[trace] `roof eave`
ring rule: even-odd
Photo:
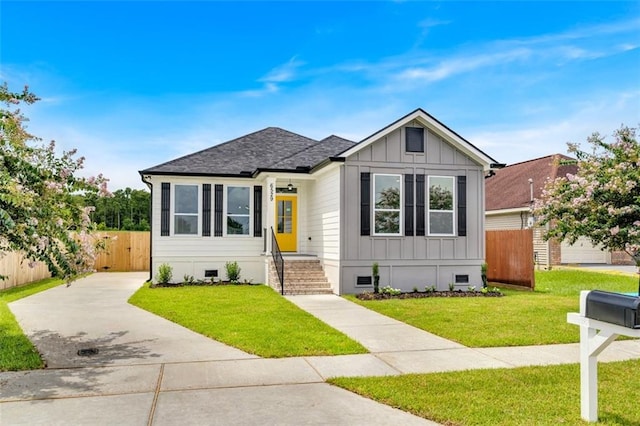
[[[213,173],[191,172],[184,172],[162,171],[155,171],[143,170],[138,172],[142,176],[146,175],[155,176],[163,175],[164,176],[176,176],[199,177],[223,177],[246,178],[250,178],[254,177],[254,172],[242,172],[238,174],[236,173]]]

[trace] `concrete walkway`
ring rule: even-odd
[[[126,303],[127,299],[147,277],[146,273],[93,274],[69,287],[58,287],[12,303],[10,307],[26,333],[42,353],[49,367],[45,370],[0,373],[0,424],[87,424],[158,425],[191,424],[244,425],[263,424],[360,425],[404,424],[428,425],[433,423],[326,384],[325,378],[340,376],[374,376],[421,372],[450,371],[474,368],[494,368],[578,362],[578,344],[531,347],[471,349],[370,311],[336,296],[289,296],[289,300],[363,344],[372,353],[360,355],[274,359],[262,359],[209,339]],[[604,361],[640,358],[640,340],[614,342],[598,359]],[[98,348],[98,355],[78,356],[78,350]]]
[[[567,344],[521,347],[487,348],[469,348],[366,309],[336,295],[311,295],[307,296],[287,296],[289,300],[308,312],[357,341],[367,348],[372,354],[352,356],[354,360],[370,357],[383,361],[388,366],[401,373],[426,373],[485,368],[508,368],[535,365],[549,365],[579,362],[579,344]],[[615,341],[599,356],[599,360],[607,362],[640,358],[640,340]],[[361,370],[350,370],[347,365],[335,376],[374,375],[390,374],[382,369],[375,372],[371,361],[368,372]]]

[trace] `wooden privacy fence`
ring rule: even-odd
[[[45,263],[40,262],[36,262],[34,267],[29,266],[30,261],[24,257],[21,252],[10,252],[6,253],[0,253],[0,275],[8,277],[4,280],[0,280],[0,289],[5,289],[21,285],[27,283],[51,277],[51,275]]]
[[[105,272],[148,271],[150,267],[150,232],[116,231],[103,231],[94,235],[105,240],[106,249],[97,256],[94,268],[99,272]],[[34,267],[29,267],[29,261],[19,252],[11,252],[7,253],[0,253],[0,274],[8,277],[4,280],[0,280],[0,289],[6,289],[50,277],[51,275],[44,263],[36,262]]]
[[[103,272],[149,271],[150,266],[150,232],[120,231],[109,231],[100,233],[106,241],[106,249],[97,256],[95,266],[96,271]]]
[[[533,290],[535,286],[533,242],[533,233],[532,229],[526,229],[524,230],[498,230],[486,231],[486,263],[488,264],[487,279],[492,281],[528,287]]]

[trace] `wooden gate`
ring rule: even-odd
[[[527,287],[533,290],[535,286],[533,242],[533,233],[532,229],[527,229],[523,230],[496,230],[486,231],[486,263],[488,264],[487,279],[491,281],[510,284]]]
[[[110,231],[108,232],[101,232],[106,243],[106,250],[102,251],[96,258],[95,267],[96,271],[101,272],[105,272],[148,271],[150,267],[150,232],[120,231]]]

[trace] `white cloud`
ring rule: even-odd
[[[296,78],[297,70],[305,64],[304,62],[297,60],[295,56],[287,62],[274,68],[266,75],[259,80],[261,81],[271,83],[280,83],[292,81]]]
[[[498,160],[510,164],[557,153],[567,154],[567,142],[579,143],[585,147],[587,137],[596,131],[605,136],[609,136],[622,125],[637,127],[640,120],[640,110],[637,106],[640,102],[640,91],[603,94],[598,101],[583,100],[566,106],[567,114],[561,115],[557,113],[543,116],[538,120],[529,122],[507,123],[494,122],[491,129],[467,129],[465,134],[471,142]]]

